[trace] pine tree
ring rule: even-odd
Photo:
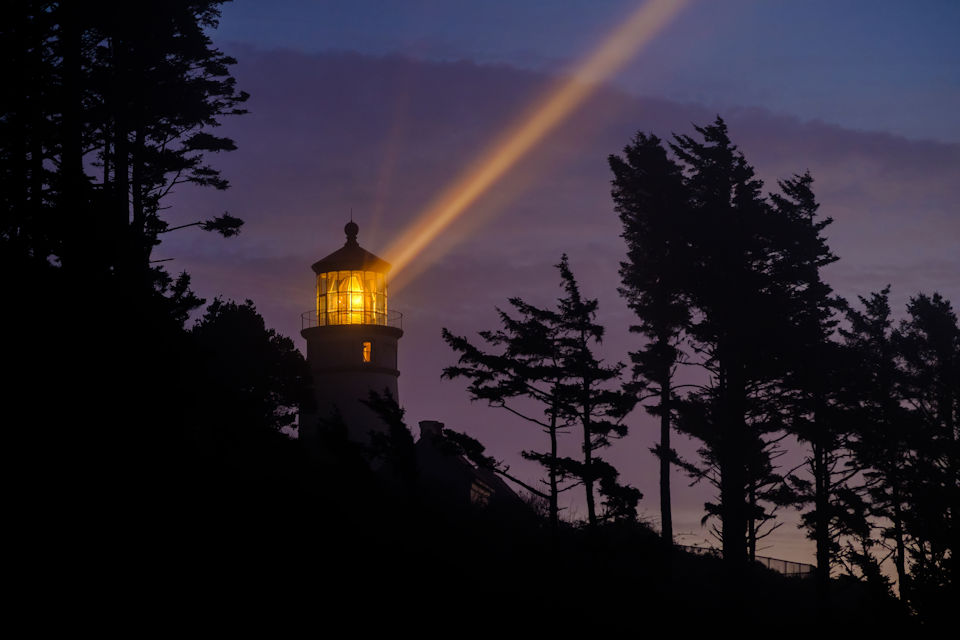
[[[224,115],[245,113],[240,106],[248,96],[237,89],[228,67],[236,61],[213,47],[207,30],[218,25],[220,0],[125,3],[109,0],[80,4],[67,2],[24,3],[5,9],[0,45],[8,60],[23,63],[9,94],[0,105],[0,127],[6,129],[0,156],[4,216],[0,237],[25,260],[56,263],[79,280],[118,278],[127,293],[154,288],[163,278],[149,267],[150,253],[167,226],[162,217],[161,199],[184,182],[223,189],[228,183],[204,160],[211,154],[236,148],[232,140],[210,133]],[[230,235],[238,230],[238,219],[211,218],[197,225]]]
[[[497,308],[502,329],[480,332],[480,338],[497,352],[483,351],[463,337],[454,334],[444,327],[442,331],[443,340],[459,355],[458,364],[444,369],[443,377],[450,379],[462,377],[470,381],[468,391],[472,400],[483,400],[493,407],[502,408],[543,430],[550,442],[547,451],[524,451],[523,456],[542,465],[547,473],[547,495],[551,528],[555,532],[559,524],[559,494],[564,490],[558,450],[559,436],[566,426],[561,417],[561,382],[564,376],[559,345],[559,315],[552,310],[542,309],[515,297],[508,300],[517,313],[516,317]],[[532,400],[539,408],[539,413],[528,409],[524,400]]]
[[[781,261],[792,259],[776,212],[761,196],[762,185],[740,151],[730,141],[725,123],[719,117],[711,126],[695,127],[703,142],[686,135],[676,136],[670,147],[683,166],[690,207],[690,285],[687,292],[693,319],[688,332],[694,349],[711,380],[705,389],[689,398],[703,407],[679,423],[685,430],[704,441],[711,452],[718,474],[724,559],[732,566],[744,565],[748,556],[748,529],[752,514],[748,489],[759,479],[750,473],[763,473],[764,437],[781,427],[780,415],[769,412],[765,397],[774,391],[784,371],[784,349],[789,333],[787,284],[780,279]]]
[[[211,427],[216,426],[233,434],[265,432],[281,432],[294,426],[299,408],[311,400],[311,377],[308,365],[291,340],[266,327],[264,320],[250,299],[241,304],[216,298],[190,330],[192,341],[199,354],[199,365],[194,373],[201,378],[204,397],[199,408],[210,413],[195,418]]]
[[[860,300],[863,310],[848,311],[849,328],[841,329],[847,345],[857,355],[857,375],[853,375],[855,441],[852,448],[859,466],[863,467],[864,488],[869,499],[866,508],[879,534],[879,543],[891,551],[901,600],[928,619],[950,619],[956,588],[955,550],[957,534],[955,520],[958,497],[958,438],[956,420],[960,398],[957,384],[960,358],[960,329],[950,303],[941,296],[918,294],[909,300],[906,318],[895,328],[889,305],[889,287]]]
[[[624,364],[606,364],[593,353],[593,347],[603,339],[604,327],[595,321],[598,300],[583,298],[569,265],[566,253],[558,265],[565,295],[558,300],[559,326],[559,345],[563,370],[561,415],[570,424],[576,424],[580,427],[582,439],[582,459],[567,471],[576,476],[584,486],[589,524],[594,527],[598,521],[595,499],[595,487],[605,496],[609,517],[633,519],[641,495],[637,490],[621,485],[617,480],[617,471],[597,455],[598,451],[611,445],[611,440],[625,436],[628,431],[622,420],[634,406],[635,400],[632,394],[610,386],[619,380]]]
[[[558,266],[566,296],[559,299],[557,309],[541,309],[514,297],[509,301],[519,314],[516,318],[498,309],[502,328],[495,331],[481,331],[480,336],[486,343],[500,350],[495,353],[482,351],[465,339],[443,329],[444,340],[460,355],[458,365],[446,368],[443,375],[448,378],[464,377],[471,381],[468,390],[472,399],[486,401],[540,427],[549,437],[549,448],[546,452],[524,451],[523,456],[540,464],[546,469],[551,526],[557,527],[559,514],[558,497],[561,492],[579,484],[585,487],[589,523],[594,526],[599,520],[596,505],[596,489],[604,498],[610,518],[633,517],[640,493],[617,482],[618,473],[613,467],[595,455],[595,451],[610,444],[611,439],[625,435],[626,429],[620,421],[632,406],[632,399],[621,391],[610,388],[609,384],[618,378],[623,365],[605,365],[594,356],[590,346],[602,338],[603,328],[594,321],[598,301],[582,299],[565,255]],[[580,427],[582,459],[559,455],[559,436],[573,426]],[[524,408],[522,399],[533,400],[541,407],[542,417]],[[562,486],[568,479],[575,479],[577,484]]]
[[[720,502],[706,505],[708,515],[719,516],[724,558],[733,566],[741,565],[756,551],[756,541],[776,526],[772,518],[784,486],[772,463],[789,420],[782,398],[800,328],[810,333],[806,343],[817,340],[813,326],[828,332],[831,312],[829,290],[819,278],[819,269],[834,259],[820,233],[830,221],[813,221],[816,208],[807,174],[780,183],[784,193],[767,200],[761,195],[762,183],[729,137],[726,124],[719,118],[709,126],[695,127],[698,137],[677,134],[669,146],[672,159],[656,137],[639,133],[624,151],[624,159],[612,157],[615,204],[623,222],[629,257],[621,267],[622,293],[642,322],[633,329],[647,338],[645,347],[632,355],[641,389],[659,394],[659,402],[650,409],[661,418],[661,501],[664,514],[669,510],[669,464],[679,464],[695,477],[717,483]],[[700,467],[679,460],[668,447],[670,420],[675,416],[677,428],[703,442]],[[702,369],[709,379],[685,397],[679,397],[672,379],[677,365],[687,362]],[[670,531],[669,520],[665,515],[665,532]]]
[[[901,394],[910,407],[911,423],[917,432],[914,439],[917,463],[907,481],[909,510],[904,512],[904,530],[910,541],[907,550],[910,561],[910,603],[930,617],[949,619],[958,588],[958,565],[956,547],[960,533],[956,521],[960,503],[960,435],[957,417],[960,413],[960,327],[950,303],[939,294],[927,295],[922,293],[910,298],[907,307],[908,317],[903,320],[893,338],[901,363]]]
[[[627,246],[627,260],[620,264],[621,294],[641,322],[630,327],[630,331],[642,335],[647,343],[640,349],[630,353],[633,369],[634,389],[640,399],[654,398],[656,403],[645,407],[648,412],[660,419],[660,442],[653,450],[659,459],[661,534],[664,541],[672,545],[673,534],[670,486],[670,470],[677,457],[670,444],[674,397],[674,374],[683,357],[681,338],[690,321],[690,308],[688,299],[690,254],[687,235],[689,207],[681,169],[667,154],[660,140],[655,136],[638,133],[624,149],[622,157],[610,155],[609,164],[614,175],[612,196],[623,227],[622,236]]]
[[[863,503],[847,485],[857,472],[847,447],[848,427],[841,396],[847,378],[851,372],[847,355],[832,339],[843,301],[832,295],[832,289],[821,277],[821,269],[839,259],[830,251],[822,232],[833,220],[817,217],[819,207],[812,189],[813,179],[809,172],[778,182],[782,193],[772,193],[770,199],[777,213],[791,258],[779,262],[779,278],[785,283],[792,327],[787,366],[783,387],[784,397],[789,399],[786,418],[788,431],[811,449],[805,463],[813,482],[791,477],[792,484],[799,494],[785,498],[799,504],[813,504],[803,517],[803,522],[816,545],[818,594],[822,605],[827,605],[831,566],[836,563],[840,535],[854,531],[865,532],[862,510],[852,509],[848,502]]]
[[[119,506],[145,485],[159,486],[171,469],[167,455],[179,448],[184,407],[196,390],[184,386],[183,367],[191,356],[184,321],[203,302],[190,291],[188,275],[173,277],[151,261],[151,252],[167,225],[163,219],[164,197],[179,181],[218,188],[228,186],[207,162],[210,154],[234,148],[231,140],[211,134],[224,116],[241,113],[246,94],[238,90],[228,68],[234,61],[213,46],[208,30],[216,26],[221,2],[213,0],[48,2],[24,1],[0,7],[0,51],[12,73],[0,100],[0,258],[3,262],[4,286],[15,306],[41,311],[3,319],[25,347],[15,346],[6,357],[22,375],[15,396],[26,411],[50,400],[50,362],[62,362],[65,384],[57,386],[58,400],[29,432],[31,440],[19,450],[36,452],[36,467],[51,479],[68,477],[75,490]],[[237,230],[239,220],[211,217],[197,226],[229,234]],[[67,332],[72,338],[50,340]]]
[[[859,299],[863,311],[851,307],[847,312],[848,327],[841,327],[840,332],[857,365],[857,375],[848,377],[851,410],[849,414],[853,433],[851,445],[857,466],[864,470],[865,489],[869,497],[869,515],[889,524],[880,530],[881,539],[891,545],[901,598],[909,599],[910,587],[906,561],[908,539],[905,529],[905,518],[909,509],[908,480],[917,463],[912,420],[901,401],[902,371],[899,365],[894,338],[894,329],[888,287]]]

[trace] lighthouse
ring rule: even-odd
[[[388,308],[387,280],[390,264],[362,248],[357,241],[359,226],[351,220],[344,228],[346,239],[344,246],[314,264],[316,307],[303,314],[301,334],[307,341],[307,360],[312,371],[316,409],[300,413],[299,438],[308,441],[315,437],[321,420],[328,420],[338,412],[347,427],[348,438],[359,443],[368,443],[370,431],[382,431],[387,428],[377,415],[360,401],[368,399],[371,391],[388,392],[398,401],[398,342],[402,334],[402,314]]]

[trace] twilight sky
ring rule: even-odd
[[[542,447],[542,434],[494,409],[468,402],[462,381],[440,381],[440,371],[455,359],[440,337],[441,326],[465,336],[496,325],[495,308],[516,294],[537,305],[550,305],[561,293],[554,265],[565,251],[586,295],[600,299],[599,320],[608,328],[602,351],[609,360],[624,360],[637,343],[627,330],[632,318],[616,290],[624,249],[609,194],[608,154],[617,153],[638,129],[666,137],[723,116],[735,141],[772,191],[778,179],[810,169],[823,214],[836,220],[826,233],[842,260],[829,268],[828,279],[843,296],[865,295],[891,283],[896,312],[917,291],[938,291],[960,304],[960,65],[960,2],[868,2],[693,1],[645,50],[476,203],[415,264],[417,277],[391,290],[390,307],[404,313],[405,336],[400,341],[400,395],[410,424],[433,418],[470,433],[531,482],[537,470],[519,458],[520,449]],[[225,121],[219,133],[235,138],[239,150],[211,160],[232,183],[228,192],[183,189],[171,197],[168,219],[174,225],[227,211],[247,221],[240,237],[229,240],[184,230],[168,235],[154,253],[173,271],[187,270],[201,296],[253,299],[268,323],[303,347],[298,315],[311,307],[314,286],[309,264],[342,246],[344,225],[352,207],[362,247],[379,253],[520,113],[639,3],[608,0],[488,0],[480,3],[455,0],[276,2],[239,1],[225,5],[216,43],[239,60],[232,73],[251,96],[248,115]],[[655,522],[658,516],[656,461],[648,451],[658,434],[640,409],[627,419],[633,432],[606,456],[645,494],[640,513]],[[690,487],[679,472],[674,481],[675,529],[686,544],[704,544],[706,533],[698,524],[709,488]],[[812,563],[812,551],[792,523],[778,531],[762,554]]]

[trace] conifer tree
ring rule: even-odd
[[[68,2],[29,2],[5,9],[0,29],[0,47],[6,59],[24,64],[0,106],[0,128],[5,129],[0,157],[4,217],[0,238],[26,260],[53,261],[79,280],[106,276],[123,279],[122,287],[155,288],[159,276],[149,266],[150,252],[168,226],[162,219],[161,201],[174,187],[185,182],[222,189],[228,184],[206,160],[209,154],[235,149],[234,141],[210,132],[225,115],[245,113],[240,106],[248,96],[237,89],[228,67],[236,61],[214,48],[207,30],[218,25],[220,0],[185,0],[130,3],[100,0],[81,4]],[[237,218],[210,218],[196,226],[230,235],[239,228]]]
[[[206,398],[200,407],[213,414],[201,416],[199,420],[215,424],[236,434],[243,432],[280,432],[294,426],[299,408],[311,400],[311,378],[308,365],[291,340],[266,327],[264,320],[249,299],[242,304],[217,298],[207,308],[204,314],[191,329],[190,335],[199,355],[197,373],[200,377]]]
[[[508,300],[517,313],[516,317],[497,308],[502,329],[480,332],[481,340],[498,351],[489,352],[476,347],[464,337],[457,336],[444,327],[442,331],[443,340],[459,355],[458,364],[444,369],[443,377],[451,379],[463,377],[470,381],[468,391],[472,400],[483,400],[493,407],[502,408],[543,430],[550,442],[547,451],[524,451],[523,456],[542,465],[547,473],[547,491],[551,528],[555,532],[559,524],[559,495],[564,489],[558,449],[559,436],[566,426],[561,415],[561,382],[564,376],[559,345],[559,318],[557,312],[533,306],[514,296]],[[530,410],[524,400],[532,400],[540,412]]]
[[[460,354],[458,364],[444,370],[443,376],[449,378],[464,377],[471,381],[468,390],[473,400],[484,400],[540,427],[549,436],[549,451],[524,451],[522,455],[541,464],[546,469],[551,523],[554,528],[558,525],[558,497],[560,492],[581,484],[585,487],[589,523],[594,526],[599,519],[595,502],[597,488],[604,498],[610,518],[633,517],[640,493],[617,482],[618,473],[612,466],[596,456],[595,451],[609,445],[612,439],[625,435],[626,429],[620,421],[632,406],[632,398],[608,385],[619,377],[623,365],[605,365],[594,356],[591,346],[602,338],[603,328],[594,321],[598,301],[582,299],[565,254],[558,266],[566,296],[559,298],[557,309],[541,309],[514,297],[509,302],[519,313],[517,319],[499,309],[502,329],[479,332],[485,342],[501,350],[496,353],[486,352],[444,328],[443,337],[450,347]],[[575,425],[580,430],[582,459],[559,455],[559,436]],[[525,409],[521,399],[535,400],[542,409],[542,417]],[[576,479],[576,484],[561,485],[568,479]]]
[[[690,308],[687,296],[690,259],[687,236],[688,204],[681,168],[667,154],[661,142],[656,136],[638,133],[624,149],[623,156],[610,155],[609,164],[614,175],[612,196],[623,227],[622,236],[627,246],[627,259],[620,264],[621,294],[640,321],[629,330],[646,338],[646,345],[630,354],[638,399],[655,398],[655,404],[646,405],[646,410],[660,420],[660,443],[653,449],[659,460],[661,534],[664,541],[672,545],[673,537],[670,480],[671,465],[678,459],[670,444],[675,393],[674,374],[683,356],[681,337],[690,320]]]
[[[598,300],[583,298],[569,265],[566,253],[558,265],[565,295],[558,300],[559,326],[559,345],[563,370],[561,414],[569,424],[578,424],[582,438],[582,458],[569,472],[577,477],[584,486],[589,524],[594,527],[598,521],[595,499],[595,486],[606,497],[608,509],[618,517],[627,514],[631,518],[642,495],[634,489],[623,487],[617,480],[617,471],[597,455],[598,451],[611,445],[611,440],[625,436],[628,431],[622,420],[636,403],[633,395],[611,385],[619,380],[624,364],[606,364],[593,353],[593,347],[603,339],[604,327],[595,321]]]
[[[790,477],[797,495],[787,495],[785,499],[813,506],[803,517],[803,522],[816,545],[818,594],[822,605],[827,604],[831,565],[836,563],[840,536],[853,530],[865,531],[861,510],[852,510],[849,502],[862,503],[847,484],[857,471],[847,448],[848,421],[845,417],[841,392],[851,371],[846,353],[832,338],[843,301],[832,295],[832,288],[822,279],[820,270],[838,259],[830,250],[822,233],[833,220],[818,217],[819,206],[812,190],[813,177],[807,172],[779,182],[780,192],[769,195],[785,237],[792,240],[791,260],[782,260],[780,276],[785,282],[792,326],[783,390],[788,431],[811,448],[805,464],[813,481]]]
[[[41,453],[50,477],[83,477],[78,466],[104,477],[86,492],[106,500],[171,473],[167,453],[177,450],[179,434],[170,425],[184,423],[183,407],[197,391],[183,384],[189,339],[184,328],[189,313],[203,302],[190,292],[188,275],[172,276],[151,261],[151,252],[166,227],[163,196],[184,181],[220,189],[228,185],[208,162],[210,154],[233,149],[233,141],[211,133],[224,116],[241,113],[246,94],[238,90],[228,68],[235,61],[214,47],[208,31],[217,25],[221,2],[214,0],[43,2],[28,0],[0,7],[0,52],[11,73],[0,97],[0,249],[5,286],[16,306],[57,311],[4,319],[30,348],[13,348],[7,357],[24,379],[16,395],[25,408],[38,405],[49,392],[49,361],[68,362],[59,403],[44,414],[44,424],[30,431],[38,441],[27,446]],[[229,235],[239,229],[237,218],[205,217],[197,226]],[[66,328],[79,339],[49,341],[49,336],[61,334]],[[97,425],[91,429],[76,429],[78,423]],[[119,450],[141,452],[140,456],[124,455]]]
[[[909,510],[908,479],[917,463],[911,417],[901,402],[901,374],[894,339],[894,329],[888,287],[867,297],[858,297],[862,311],[851,307],[847,312],[848,327],[841,327],[840,331],[857,364],[857,375],[850,377],[848,383],[851,408],[850,419],[854,435],[851,445],[857,466],[863,469],[866,482],[864,487],[869,496],[869,514],[889,524],[880,529],[881,539],[891,545],[901,598],[909,598],[910,587],[906,561],[908,539],[905,527],[905,517]]]
[[[689,414],[680,424],[711,449],[719,475],[723,554],[732,567],[744,564],[748,555],[747,537],[751,512],[748,488],[756,479],[750,477],[751,470],[758,472],[767,467],[756,460],[764,452],[763,437],[780,426],[777,416],[763,409],[765,395],[772,392],[783,372],[783,348],[789,332],[786,283],[779,279],[780,261],[791,258],[775,212],[761,196],[762,184],[740,151],[730,141],[725,123],[719,117],[712,125],[695,128],[703,141],[681,134],[670,147],[684,167],[690,212],[690,250],[692,275],[688,292],[693,318],[689,331],[693,347],[710,378],[708,388],[692,396],[690,402],[702,404],[706,410]],[[702,418],[698,424],[691,418],[698,415]]]
[[[956,547],[960,533],[957,524],[957,514],[960,509],[960,439],[958,420],[960,413],[960,328],[950,302],[935,292],[932,296],[921,293],[910,298],[907,307],[908,317],[902,321],[894,338],[901,365],[901,393],[910,408],[911,425],[917,432],[914,442],[917,462],[907,480],[909,510],[903,513],[903,527],[909,539],[908,546],[911,604],[931,617],[947,619],[952,615],[952,606],[948,604],[958,591],[958,565]]]
[[[900,598],[926,619],[950,618],[956,593],[955,566],[958,459],[956,416],[958,412],[958,363],[960,359],[960,329],[950,303],[939,295],[918,294],[909,300],[906,317],[896,329],[889,305],[889,287],[860,300],[863,310],[851,309],[848,313],[849,328],[840,329],[846,343],[857,357],[857,375],[850,376],[854,393],[852,417],[855,434],[852,449],[858,465],[863,469],[867,513],[872,517],[871,527],[879,534],[877,542],[867,539],[867,546],[877,544],[889,550],[896,572]],[[866,550],[853,559],[862,563]]]
[[[629,259],[621,267],[622,293],[642,322],[633,329],[647,338],[645,347],[633,355],[635,374],[660,400],[652,409],[661,418],[661,511],[668,512],[670,461],[682,465],[695,476],[716,482],[720,503],[707,505],[708,515],[718,515],[725,559],[737,566],[755,553],[757,540],[772,526],[776,502],[783,499],[784,483],[771,462],[790,420],[785,402],[787,380],[800,361],[797,345],[821,344],[831,332],[835,303],[818,270],[835,259],[820,233],[830,220],[815,220],[816,208],[808,173],[779,183],[783,192],[765,200],[753,168],[730,140],[725,122],[719,118],[709,126],[695,127],[698,136],[676,135],[669,147],[672,159],[656,137],[638,133],[621,158],[609,159],[615,176],[613,196],[624,227]],[[699,468],[676,458],[667,447],[671,415],[676,414],[677,428],[704,442]],[[677,397],[673,377],[675,366],[684,362],[683,343],[689,343],[689,361],[705,371],[708,380],[685,398]]]

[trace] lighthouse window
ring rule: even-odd
[[[362,341],[362,360],[365,364],[371,362],[372,350],[372,343],[369,341]]]
[[[387,321],[387,294],[384,274],[372,271],[350,270],[324,272],[318,275],[317,284],[317,313],[320,325],[367,324],[385,325]]]
[[[478,479],[475,479],[472,484],[470,490],[470,502],[475,505],[481,507],[485,507],[489,505],[490,499],[493,494],[493,489]]]

